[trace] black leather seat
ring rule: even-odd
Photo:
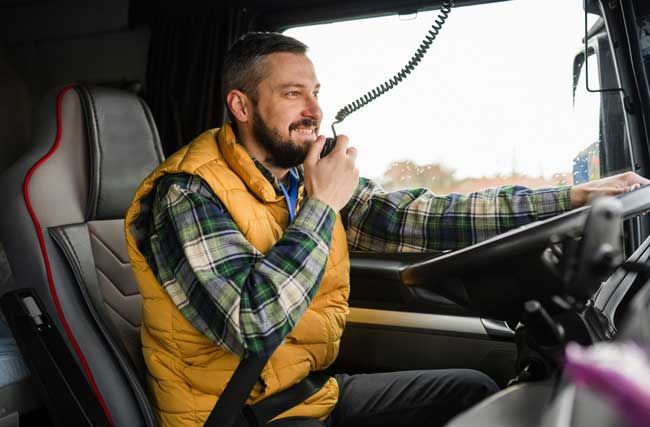
[[[123,218],[134,191],[142,179],[164,159],[153,118],[144,102],[133,94],[113,89],[72,85],[48,94],[34,116],[33,140],[26,152],[0,176],[4,202],[0,215],[0,240],[4,246],[13,275],[9,289],[2,289],[3,296],[2,306],[32,373],[39,381],[41,394],[54,417],[61,421],[66,408],[57,408],[56,384],[48,383],[48,372],[37,372],[44,352],[30,350],[39,333],[48,346],[52,338],[43,327],[42,320],[49,321],[74,359],[91,392],[85,397],[98,404],[105,418],[100,424],[112,424],[116,426],[155,426],[155,418],[145,390],[144,379],[145,369],[141,354],[139,332],[141,315],[140,296],[128,262],[123,230]],[[32,332],[21,326],[27,316],[31,318]],[[33,302],[40,303],[39,309],[32,307]]]

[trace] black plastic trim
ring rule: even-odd
[[[6,293],[0,300],[0,306],[32,375],[34,383],[52,418],[57,426],[106,426],[110,425],[90,386],[82,373],[60,334],[33,289],[28,288]],[[29,306],[24,303],[25,298],[36,303]]]

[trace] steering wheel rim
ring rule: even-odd
[[[552,296],[563,293],[562,281],[543,265],[542,254],[550,245],[566,237],[579,238],[582,234],[592,206],[585,206],[546,220],[534,222],[499,235],[480,243],[455,251],[433,256],[429,259],[413,263],[402,268],[399,274],[403,284],[409,288],[417,299],[418,288],[432,289],[459,304],[467,307],[478,315],[507,320],[516,320],[520,315],[522,304],[529,299],[549,300]],[[650,185],[615,197],[622,206],[622,216],[626,219],[650,210]],[[526,277],[528,268],[532,277]]]

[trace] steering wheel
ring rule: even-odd
[[[400,278],[414,298],[426,301],[428,294],[432,291],[468,308],[477,315],[504,320],[518,320],[521,315],[523,304],[532,299],[545,303],[555,295],[567,295],[567,285],[549,265],[547,261],[549,248],[565,239],[576,241],[584,237],[585,226],[592,206],[585,206],[543,221],[538,221],[502,234],[475,245],[407,265],[400,270]],[[650,185],[615,197],[622,209],[622,218],[626,219],[650,210]]]

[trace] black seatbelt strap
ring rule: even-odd
[[[244,407],[244,413],[246,418],[255,420],[258,425],[263,425],[277,416],[286,411],[303,402],[322,388],[330,377],[323,374],[311,374],[298,383],[283,391],[275,394],[254,405]]]
[[[254,405],[250,406],[245,404],[247,399],[260,376],[268,358],[248,358],[241,361],[203,426],[208,427],[254,427],[261,426],[277,416],[304,401],[323,387],[329,377],[321,374],[311,374],[298,383],[281,392],[275,394]]]
[[[269,357],[257,358],[251,357],[246,359],[242,359],[210,414],[204,425],[206,427],[234,427],[244,426],[247,424],[242,424],[243,418],[243,409],[250,393],[259,378],[264,367]]]

